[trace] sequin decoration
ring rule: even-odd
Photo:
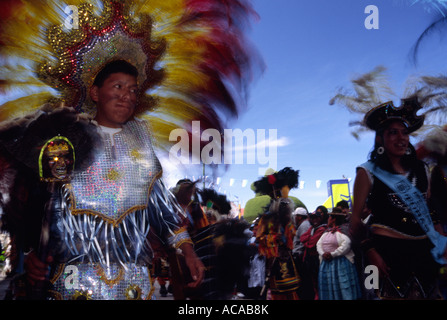
[[[80,212],[87,212],[112,219],[116,221],[133,210],[147,206],[148,195],[151,185],[161,171],[161,166],[153,150],[144,122],[130,121],[124,126],[122,131],[114,135],[115,148],[112,150],[112,143],[109,136],[105,136],[105,152],[98,153],[96,161],[86,171],[75,174],[71,182],[74,200],[73,214]],[[136,151],[141,156],[135,157]]]
[[[402,201],[398,194],[394,193],[389,193],[388,195],[388,199],[391,204],[395,207],[405,212],[410,214],[411,217],[412,215],[412,213],[408,206]],[[416,220],[412,219],[410,220],[416,223]],[[424,197],[426,197],[426,193],[423,193]]]
[[[54,216],[63,248],[68,265],[58,275],[55,288],[56,296],[65,299],[75,294],[75,290],[86,290],[92,294],[92,299],[124,299],[126,290],[130,284],[136,285],[142,289],[143,295],[148,292],[141,283],[132,281],[142,279],[133,274],[137,272],[145,278],[145,274],[140,271],[152,261],[152,249],[147,237],[152,227],[161,241],[176,247],[186,241],[191,241],[188,234],[183,228],[179,228],[180,222],[178,215],[182,210],[172,193],[165,187],[159,176],[161,172],[160,164],[152,149],[145,121],[134,120],[127,123],[121,132],[114,135],[115,153],[112,157],[111,139],[105,134],[105,153],[99,153],[90,168],[81,172],[75,172],[72,183],[61,188],[61,210],[56,211]],[[124,175],[117,180],[109,180],[106,175],[114,168]],[[142,157],[134,157],[136,149]]]
[[[134,265],[126,265],[126,269],[130,271],[125,273],[121,279],[111,286],[102,281],[97,271],[97,267],[93,264],[75,264],[73,265],[66,265],[60,277],[53,283],[54,289],[57,293],[57,298],[64,300],[70,300],[76,298],[80,299],[99,300],[127,300],[129,297],[129,288],[136,290],[137,298],[146,299],[152,299],[152,283],[149,271],[146,267]],[[104,271],[107,276],[111,278],[117,277],[120,273],[121,267],[114,265]]]
[[[119,171],[114,168],[111,168],[107,174],[106,177],[106,179],[113,181],[117,181],[120,180],[122,175],[121,175]]]
[[[76,290],[74,295],[72,296],[71,300],[92,300],[91,294],[87,291],[78,291]]]
[[[126,289],[125,294],[128,300],[141,300],[141,288],[135,285],[131,285]]]

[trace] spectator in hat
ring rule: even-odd
[[[304,247],[300,240],[301,235],[305,233],[311,226],[310,222],[308,218],[308,213],[306,209],[302,207],[297,207],[294,211],[292,215],[292,219],[295,225],[297,231],[294,238],[294,247],[292,252],[295,257],[301,257],[301,261],[304,251]]]
[[[308,218],[308,212],[304,207],[299,207],[294,210],[292,215],[292,219],[294,223],[297,230],[293,242],[293,246],[292,253],[298,273],[301,275],[303,274],[303,263],[304,247],[300,240],[301,235],[305,233],[311,226],[310,222]],[[302,285],[298,290],[298,296],[302,296]],[[305,282],[307,280],[301,280]]]
[[[301,294],[300,298],[304,300],[318,300],[318,282],[319,260],[318,253],[316,247],[316,245],[321,236],[325,231],[327,227],[326,220],[327,222],[327,208],[323,206],[318,206],[315,211],[309,215],[309,219],[311,226],[300,238],[300,240],[304,247],[304,250],[302,264],[302,277]]]
[[[358,300],[361,296],[361,291],[356,268],[354,262],[354,253],[351,247],[351,239],[339,229],[345,223],[346,215],[340,208],[335,207],[329,215],[328,222],[328,227],[319,240],[316,245],[320,258],[320,267],[318,277],[319,300]]]

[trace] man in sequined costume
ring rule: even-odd
[[[123,60],[108,63],[96,77],[90,92],[90,97],[96,104],[97,112],[95,118],[105,147],[95,152],[93,163],[85,170],[74,173],[73,178],[55,197],[59,197],[58,205],[54,207],[52,231],[57,233],[57,252],[63,251],[64,260],[51,258],[45,263],[38,260],[35,254],[28,255],[26,266],[30,282],[46,279],[48,263],[52,266],[49,278],[52,284],[51,296],[56,299],[92,299],[97,300],[151,299],[154,287],[149,271],[154,245],[167,245],[181,249],[192,278],[191,286],[197,286],[203,278],[204,267],[193,251],[192,243],[186,229],[181,228],[181,208],[161,180],[162,168],[153,150],[148,124],[133,117],[137,101],[137,68]]]

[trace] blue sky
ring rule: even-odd
[[[410,51],[421,33],[439,14],[435,6],[444,1],[377,0],[339,0],[335,1],[321,0],[254,0],[253,4],[260,17],[259,21],[254,23],[249,35],[264,59],[267,69],[252,87],[249,103],[249,109],[228,126],[232,128],[247,129],[276,129],[279,142],[277,149],[277,169],[289,166],[300,171],[300,181],[304,181],[304,188],[292,189],[291,194],[305,203],[309,210],[313,210],[327,199],[327,182],[334,179],[351,178],[352,190],[356,166],[366,161],[373,144],[373,133],[364,134],[358,141],[351,134],[350,121],[359,119],[357,115],[350,113],[343,107],[327,103],[340,86],[351,88],[350,80],[356,75],[370,71],[379,64],[386,67],[396,95],[394,101],[397,106],[403,92],[405,82],[410,75],[438,75],[446,72],[445,59],[447,55],[446,40],[436,34],[425,41],[420,52],[418,65],[414,65],[409,58]],[[226,193],[231,200],[240,200],[243,206],[254,194],[249,185],[260,177],[258,170],[260,163],[252,164],[233,164],[227,172],[220,174],[219,190]],[[366,30],[364,22],[369,15],[364,12],[367,5],[375,5],[379,11],[379,29]],[[242,180],[248,180],[247,186],[242,187]],[[320,187],[315,186],[317,179],[321,181]],[[230,179],[235,179],[231,187]]]

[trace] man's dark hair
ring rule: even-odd
[[[317,207],[315,211],[317,210],[321,210],[323,213],[323,215],[327,215],[328,214],[328,210],[325,206],[321,205]]]
[[[345,200],[343,200],[339,201],[336,205],[336,207],[338,207],[344,209],[349,209],[349,202]]]
[[[322,214],[323,222],[323,223],[327,223],[328,215],[328,210],[325,206],[321,205],[317,207],[315,211],[319,210],[322,211],[323,215]]]
[[[122,73],[133,76],[138,79],[138,72],[135,66],[124,60],[116,60],[107,64],[97,75],[93,83],[93,85],[100,87],[104,84],[105,80],[112,74],[117,73]]]

